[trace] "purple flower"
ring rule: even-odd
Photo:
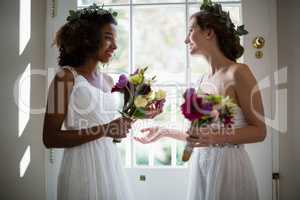
[[[202,112],[209,113],[213,110],[213,103],[205,103],[203,105],[202,103],[201,109],[204,111]]]
[[[230,125],[234,124],[233,119],[234,118],[230,116],[226,116],[223,121],[224,124],[227,125],[232,126]]]
[[[140,95],[146,95],[150,93],[151,92],[151,88],[150,85],[144,83],[144,84],[138,86],[137,89],[137,94]]]
[[[127,77],[123,74],[121,75],[120,76],[118,82],[116,84],[117,87],[122,88],[123,88],[127,85],[128,81]]]
[[[136,69],[134,73],[132,74],[130,74],[130,76],[135,75],[139,73],[139,69]]]
[[[117,92],[115,91],[120,92],[122,92],[127,85],[128,83],[128,77],[127,79],[126,75],[123,74],[119,76],[119,80],[118,81],[115,85],[114,87],[113,85],[112,92]]]
[[[186,100],[194,97],[195,95],[196,97],[196,90],[193,88],[189,88],[187,89],[186,90],[184,94],[183,93],[183,98]]]
[[[195,96],[197,95],[193,95],[189,97],[191,98],[187,98],[189,96],[186,96],[186,100],[185,101],[181,106],[181,110],[183,115],[188,119],[191,121],[193,121],[201,118],[204,114],[202,111],[202,98],[200,97]]]
[[[201,96],[197,96],[196,90],[194,88],[190,88],[186,90],[183,96],[185,100],[185,102],[181,105],[181,109],[182,113],[185,117],[191,121],[198,120],[202,118],[202,117],[210,114],[210,113],[213,109],[213,104],[209,102],[204,104],[203,99]]]

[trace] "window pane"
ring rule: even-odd
[[[185,2],[185,0],[133,0],[133,3],[172,3],[177,2],[175,3],[180,2]]]
[[[194,56],[190,56],[190,63],[191,79],[191,83],[194,84],[198,84],[198,82],[202,76],[204,74],[206,74],[210,71],[209,70],[210,65],[209,64],[204,57]],[[193,85],[196,87],[197,87],[197,85]]]
[[[217,3],[220,2],[222,3],[223,2],[241,2],[241,0],[213,0],[211,1]],[[198,3],[199,2],[203,2],[203,0],[187,0],[190,2],[194,2],[192,3],[197,2]]]
[[[164,112],[152,120],[139,120],[134,124],[133,131],[135,136],[139,136],[141,128],[160,126],[165,128],[174,129],[185,131],[188,126],[188,122],[182,117],[180,110],[180,106],[183,100],[182,95],[185,88],[183,87],[164,87],[160,89],[164,89],[167,93],[167,99],[166,104],[164,108]],[[155,143],[144,145],[134,141],[134,150],[135,160],[134,162],[136,166],[175,166],[176,164],[181,165],[183,164],[176,162],[176,155],[179,154],[179,148],[178,153],[176,153],[176,141],[166,138]]]
[[[191,82],[194,84],[198,83],[197,82],[203,74],[208,72],[209,68],[209,65],[203,57],[195,56],[190,56],[190,64],[191,78]],[[189,9],[189,12],[190,16],[194,13],[199,11],[199,4],[195,5],[191,5]],[[197,85],[194,86],[197,87]]]
[[[192,84],[193,83],[197,83],[197,82],[203,74],[208,73],[210,67],[208,62],[202,57],[190,56],[191,79]],[[240,3],[236,3],[238,4],[222,4],[222,6],[225,11],[229,11],[230,13],[231,18],[234,24],[239,25],[241,24],[240,19],[241,19],[240,10]],[[194,13],[199,11],[199,5],[191,5],[189,11],[190,15],[192,15]]]
[[[115,4],[120,4],[129,3],[129,0],[77,0],[78,4],[78,6],[87,6],[92,4],[95,3],[100,5],[105,4],[105,5],[110,4],[110,5]]]
[[[166,102],[164,106],[164,111],[153,120],[155,124],[158,124],[165,127],[170,128],[174,127],[175,129],[174,125],[178,128],[182,128],[181,126],[183,122],[184,119],[181,113],[180,108],[181,103],[182,105],[183,100],[182,96],[185,90],[185,87],[179,87],[173,86],[175,87],[161,87],[159,88],[167,92]]]
[[[134,140],[132,140],[133,142],[133,154],[134,158],[133,160],[134,166],[149,166],[150,164],[149,159],[150,161],[149,155],[150,157],[150,151],[152,147],[153,144],[143,144]],[[144,128],[151,127],[152,127],[150,120],[138,120],[133,124],[132,131],[132,135],[135,136],[139,137],[141,133],[140,130]]]
[[[134,59],[135,67],[140,67],[149,66],[149,71],[150,75],[156,75],[158,82],[163,83],[171,82],[181,83],[185,83],[185,70],[186,66],[185,59],[185,46],[184,42],[185,32],[185,21],[184,6],[172,6],[139,6],[133,9],[133,25]]]
[[[136,141],[134,141],[134,156],[135,154],[134,165],[137,166],[149,166],[149,153],[152,144],[142,144]]]
[[[136,160],[135,165],[138,166],[149,166],[149,148],[145,148],[145,145],[140,144],[136,144],[135,146],[136,152]]]
[[[241,14],[240,12],[241,8],[241,4],[239,3],[236,3],[232,4],[222,4],[222,7],[224,11],[229,11],[230,15],[230,16],[232,20],[235,25],[240,25],[241,21]],[[190,7],[189,12],[190,16],[194,13],[200,11],[199,5],[190,5]]]
[[[176,166],[181,166],[185,165],[185,162],[182,161],[182,157],[185,146],[185,142],[180,142],[182,141],[176,143]]]
[[[233,23],[237,26],[241,24],[241,5],[239,4],[233,4],[235,5],[231,4],[227,4],[229,5],[223,5],[223,10],[228,11],[229,11],[231,19],[232,19]]]
[[[115,11],[118,12],[118,17],[116,18],[118,23],[117,28],[117,49],[110,63],[106,65],[105,65],[104,69],[106,72],[119,74],[120,73],[129,73],[129,22],[129,7],[125,6],[127,7],[115,7],[111,8]]]
[[[155,125],[156,126],[165,127],[163,128],[173,129],[181,131],[185,131],[188,123],[183,117],[180,110],[180,106],[183,101],[182,95],[185,89],[184,87],[163,87],[162,89],[167,92],[167,100],[164,108],[164,112],[153,120]],[[176,144],[174,140],[168,138],[156,143],[153,149],[154,153],[154,165],[159,166],[173,165],[172,156],[174,160],[174,165],[177,165],[176,158]],[[172,149],[174,149],[174,154],[172,153]]]
[[[173,163],[171,163],[172,159],[172,151],[171,140],[169,139],[164,139],[157,142],[154,145],[154,165],[157,166],[169,166]]]

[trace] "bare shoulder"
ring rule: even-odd
[[[67,109],[69,95],[71,93],[74,82],[74,78],[73,74],[70,70],[66,69],[60,69],[55,75],[54,79],[53,79],[48,91],[47,105],[47,109],[46,112],[49,116],[49,114],[55,118],[59,118],[58,117],[65,114]],[[58,110],[58,109],[62,109],[63,110]]]
[[[58,91],[59,89],[63,89],[66,94],[68,93],[73,86],[74,84],[74,78],[73,74],[70,70],[66,69],[60,69],[55,75],[55,76],[52,81],[49,88],[49,95],[55,95]]]
[[[236,63],[230,67],[230,73],[232,76],[233,80],[240,83],[241,82],[251,82],[256,81],[254,76],[249,66],[245,64],[241,63]]]
[[[70,70],[66,69],[62,69],[58,71],[55,76],[54,81],[55,82],[74,82],[74,76],[72,72]]]

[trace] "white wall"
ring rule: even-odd
[[[152,168],[146,169],[148,168],[133,168],[129,169],[126,169],[126,173],[129,178],[129,183],[132,190],[134,194],[134,198],[137,200],[185,200],[187,193],[188,178],[189,176],[188,169],[184,168],[180,169],[171,169],[167,168],[163,169],[159,168],[154,169]],[[141,175],[145,175],[146,179],[145,181],[141,181],[140,178]]]
[[[13,94],[14,84],[17,79],[23,72],[28,64],[31,63],[31,69],[44,69],[44,54],[45,32],[45,22],[46,0],[31,0],[31,37],[23,53],[19,56],[19,0],[7,0],[1,1],[0,10],[0,26],[1,24],[0,39],[1,50],[0,59],[0,86],[1,90],[0,95],[1,104],[0,127],[0,139],[1,143],[0,148],[0,179],[1,183],[0,188],[0,200],[18,200],[22,199],[39,200],[45,199],[45,180],[44,149],[42,143],[42,115],[31,115],[27,125],[22,136],[18,138],[18,108],[15,103]],[[34,77],[31,82],[31,105],[35,108],[42,108],[44,101],[45,79]],[[28,145],[30,145],[31,153],[31,161],[27,170],[23,178],[19,177],[19,163]]]
[[[279,68],[288,67],[288,78],[287,76],[288,83],[279,87],[288,87],[288,115],[287,124],[288,129],[286,133],[281,133],[279,141],[279,152],[280,182],[280,200],[296,200],[300,199],[300,175],[299,171],[300,167],[300,122],[299,118],[300,108],[299,104],[300,100],[300,59],[300,23],[295,21],[300,19],[300,0],[278,0],[278,44]]]

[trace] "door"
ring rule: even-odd
[[[272,171],[277,171],[278,158],[277,155],[278,147],[276,142],[278,139],[273,128],[274,124],[272,121],[273,115],[277,111],[273,110],[273,105],[277,102],[273,101],[274,91],[270,79],[273,80],[273,74],[276,70],[277,66],[277,49],[276,42],[277,44],[276,27],[276,1],[270,0],[265,0],[261,1],[257,0],[242,0],[243,18],[243,22],[248,27],[249,35],[244,40],[245,47],[246,49],[244,59],[246,63],[250,66],[258,81],[259,86],[262,90],[263,100],[267,125],[267,136],[264,142],[255,144],[247,145],[247,149],[250,155],[254,168],[257,179],[260,196],[260,199],[272,199]],[[266,41],[265,46],[261,49],[257,49],[252,46],[253,39],[258,36],[263,37]],[[255,54],[260,51],[264,54],[262,58],[256,58]]]
[[[12,1],[1,1],[0,11],[2,16],[0,21],[1,27],[1,67],[0,71],[1,99],[1,123],[0,121],[1,143],[0,152],[1,164],[0,181],[1,179],[0,199],[8,199],[12,200],[25,199],[45,199],[45,181],[44,148],[41,139],[41,135],[43,115],[39,110],[44,104],[44,98],[43,93],[45,86],[43,77],[36,73],[44,68],[44,34],[45,14],[43,11],[47,1],[33,0],[14,0]],[[32,188],[36,189],[33,192]]]
[[[136,124],[132,134],[138,134],[140,128],[156,124],[184,130],[187,125],[182,118],[178,109],[184,88],[193,83],[206,69],[207,64],[201,59],[190,58],[183,42],[186,35],[188,16],[199,9],[198,1],[188,0],[108,0],[96,2],[103,2],[108,6],[119,12],[118,39],[119,48],[114,60],[104,69],[116,78],[119,73],[129,73],[134,71],[136,67],[151,66],[148,73],[157,75],[157,87],[165,89],[168,93],[168,100],[164,115],[153,121],[145,121]],[[187,164],[181,162],[180,158],[184,144],[171,140],[166,140],[150,145],[139,145],[128,137],[120,146],[120,150],[136,199],[150,200],[155,199],[168,199],[181,200],[185,198],[187,192],[188,170]],[[249,34],[242,39],[246,50],[243,59],[251,68],[261,86],[265,87],[264,80],[270,77],[275,69],[277,59],[276,54],[276,0],[224,0],[220,1],[225,9],[229,10],[234,21],[238,24],[245,24]],[[268,127],[268,135],[264,143],[245,145],[254,166],[259,188],[260,198],[266,200],[272,200],[272,162],[277,160],[276,155],[273,159],[272,148],[274,139],[272,129]],[[54,33],[64,22],[69,9],[85,6],[97,1],[91,0],[73,0],[67,1],[57,0],[57,4],[54,8],[54,17],[48,16],[47,26],[49,34],[47,43],[51,42]],[[46,160],[47,166],[48,199],[55,199],[57,175],[59,170],[61,154],[61,150],[52,150],[51,159]],[[266,117],[271,119],[273,112],[272,103],[273,88],[269,86],[262,91]],[[260,51],[264,54],[260,59],[255,56],[257,50],[252,45],[252,40],[257,36],[262,36],[266,42],[265,46]],[[48,67],[55,67],[57,54],[53,48],[47,52],[47,61]],[[48,1],[50,10],[52,1]]]

